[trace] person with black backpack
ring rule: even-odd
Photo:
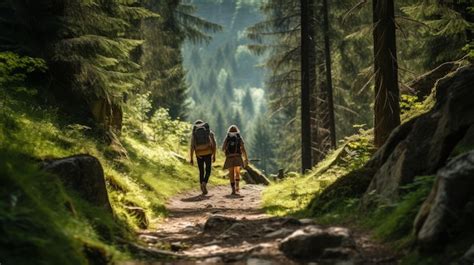
[[[190,152],[190,163],[194,166],[194,153],[195,153],[199,171],[200,184],[201,190],[204,195],[208,193],[206,185],[207,185],[211,172],[212,166],[212,162],[215,162],[216,156],[216,143],[214,133],[210,130],[209,125],[201,120],[196,120],[193,126],[191,141]]]
[[[248,158],[244,143],[239,130],[236,125],[231,125],[228,130],[227,135],[225,139],[223,144],[222,149],[225,153],[226,159],[223,168],[229,170],[229,177],[232,190],[232,195],[239,194],[240,170],[241,167],[248,167]],[[244,158],[243,160],[242,155]]]

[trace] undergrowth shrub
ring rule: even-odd
[[[140,207],[152,226],[166,214],[164,204],[169,197],[181,191],[195,187],[198,182],[197,169],[185,163],[182,158],[187,152],[190,124],[170,119],[167,110],[158,110],[152,123],[149,116],[135,116],[147,108],[146,97],[141,97],[136,104],[146,104],[141,108],[125,111],[124,132],[120,135],[120,139],[130,155],[129,159],[106,156],[107,144],[98,134],[96,129],[80,124],[66,116],[57,108],[42,104],[34,86],[26,81],[29,72],[16,68],[15,72],[25,72],[19,79],[5,81],[4,75],[9,75],[0,52],[0,197],[0,228],[1,262],[12,264],[86,264],[93,258],[98,265],[128,256],[117,238],[132,240],[131,232],[138,228],[141,221],[127,206]],[[68,191],[54,177],[41,173],[37,167],[40,160],[60,158],[80,153],[89,154],[98,158],[103,166],[106,184],[114,215],[93,207],[72,191]],[[3,253],[12,247],[18,250]],[[164,135],[153,140],[156,133]],[[216,178],[211,178],[212,183],[217,183]]]
[[[346,137],[339,148],[328,154],[326,158],[315,166],[307,175],[292,177],[273,184],[263,192],[263,203],[264,207],[269,213],[279,215],[284,215],[288,214],[302,216],[313,215],[312,210],[312,202],[316,201],[320,194],[343,176],[354,170],[361,168],[370,158],[374,151],[372,143],[372,131],[370,131],[359,128],[359,133],[350,137]]]

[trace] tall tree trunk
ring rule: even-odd
[[[396,29],[394,15],[394,0],[373,0],[373,18],[374,28],[373,32],[374,46],[374,63],[375,79],[374,130],[375,137],[374,142],[376,147],[382,146],[394,128],[400,124],[399,88],[398,83],[398,69],[396,47]]]
[[[302,157],[302,171],[304,171],[312,168],[311,137],[312,139],[311,130],[311,92],[315,86],[315,45],[314,41],[315,39],[314,16],[314,0],[300,0],[301,16],[301,127],[302,149],[301,153]]]
[[[329,19],[328,14],[329,10],[328,4],[328,0],[323,0],[323,14],[324,22],[323,20],[324,42],[325,55],[326,75],[326,87],[329,122],[331,148],[336,149],[336,138],[335,119],[333,97],[332,74],[331,58],[331,54],[329,32]]]

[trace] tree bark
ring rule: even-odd
[[[302,147],[301,151],[302,159],[302,172],[312,168],[311,131],[311,92],[315,86],[315,46],[314,9],[314,0],[300,0],[301,16],[301,141]]]
[[[398,69],[396,47],[396,28],[394,16],[394,0],[373,0],[373,18],[374,28],[373,32],[374,48],[375,93],[374,116],[374,143],[376,147],[382,146],[394,128],[400,124],[399,88],[398,83]]]
[[[327,101],[328,108],[330,136],[331,144],[331,148],[336,149],[336,138],[335,119],[333,97],[332,74],[331,58],[331,54],[329,32],[329,19],[328,14],[329,10],[328,4],[328,0],[323,0],[323,16],[324,20],[323,22],[325,54],[326,76]]]

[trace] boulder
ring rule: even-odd
[[[261,172],[255,167],[254,166],[249,164],[245,169],[245,171],[243,174],[243,178],[246,183],[251,184],[256,184],[269,185],[270,183],[269,179]]]
[[[331,249],[345,247],[351,248],[356,245],[353,239],[352,239],[350,231],[346,228],[332,227],[326,229],[322,229],[316,226],[309,226],[298,230],[281,241],[279,248],[284,254],[290,257],[300,259],[314,259],[321,258],[323,254]]]
[[[460,260],[459,263],[459,265],[470,265],[474,264],[474,245],[472,245],[463,256]]]
[[[103,208],[112,213],[112,209],[109,200],[105,182],[103,169],[98,159],[89,155],[76,155],[60,159],[43,161],[41,166],[43,170],[57,176],[64,184],[67,187],[73,190],[83,198],[88,201],[93,205]]]
[[[204,232],[215,233],[224,231],[230,227],[235,223],[238,221],[234,218],[218,215],[211,215],[207,220],[204,225]]]
[[[431,94],[431,92],[437,81],[445,76],[451,72],[455,71],[460,65],[458,62],[446,62],[429,72],[424,74],[412,81],[405,87],[401,87],[401,93],[405,93],[415,95],[421,101]]]
[[[242,175],[242,179],[248,184],[257,184],[250,174],[246,171],[244,171]]]
[[[438,246],[442,246],[449,238],[460,221],[466,218],[464,209],[469,202],[474,202],[474,194],[472,190],[474,186],[474,151],[470,151],[455,158],[437,173],[437,180],[428,198],[424,203],[415,221],[415,225],[417,237],[417,241],[422,250],[436,250]]]
[[[437,81],[434,90],[436,103],[431,110],[401,125],[393,131],[386,143],[378,150],[372,159],[368,162],[367,167],[376,169],[375,173],[365,194],[363,201],[365,205],[373,201],[373,198],[381,199],[390,203],[399,198],[400,187],[412,182],[416,176],[431,175],[444,165],[455,147],[464,137],[470,127],[474,125],[474,105],[471,101],[474,97],[474,90],[471,86],[474,82],[474,66],[470,65],[458,69],[454,72]]]

